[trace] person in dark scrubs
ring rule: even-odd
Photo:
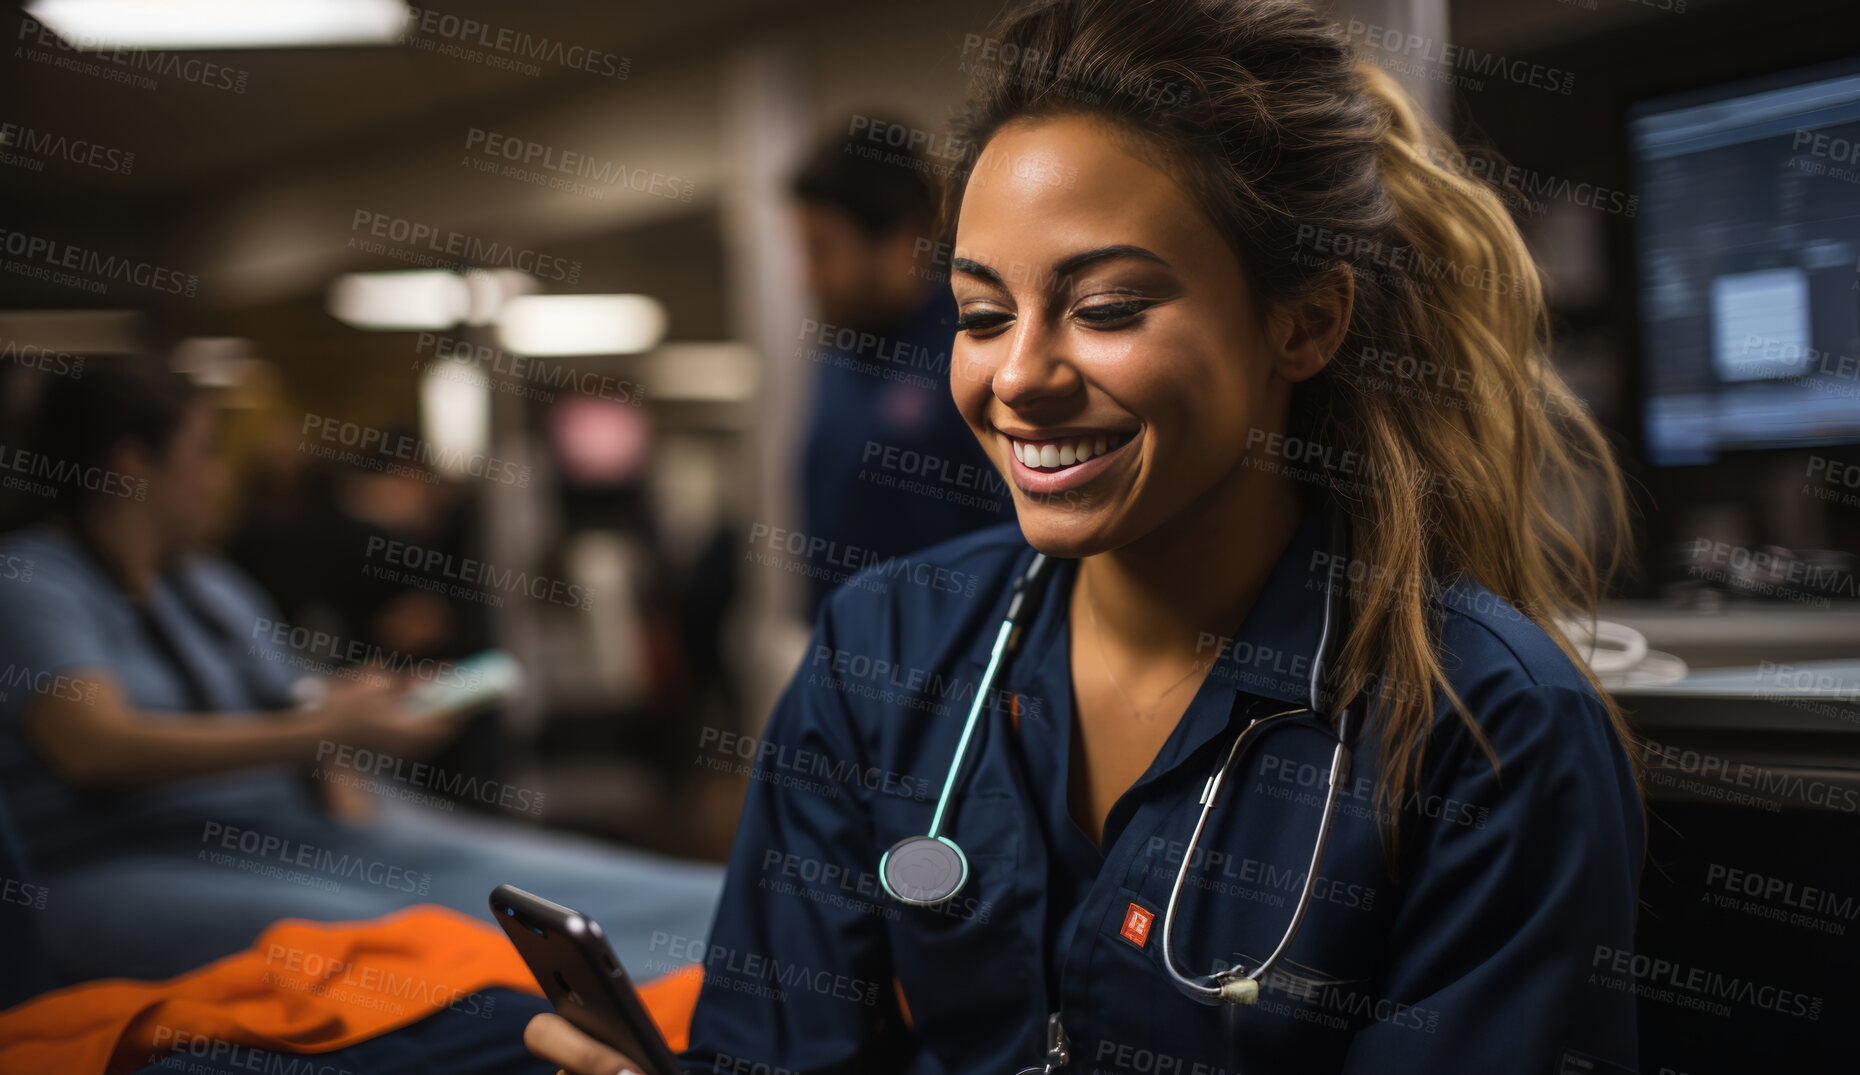
[[[802,464],[803,526],[808,535],[833,543],[833,553],[810,567],[807,616],[854,570],[875,559],[903,555],[973,529],[1014,519],[1011,493],[969,433],[950,396],[948,372],[956,315],[947,284],[947,268],[935,265],[933,175],[938,162],[913,149],[912,134],[923,130],[895,119],[858,114],[819,146],[791,181],[815,316],[802,324],[798,349],[817,369]]]
[[[1011,1075],[1021,1071],[1418,1075],[1638,1071],[1632,950],[1645,829],[1639,778],[1620,713],[1557,626],[1590,610],[1606,575],[1585,550],[1621,537],[1623,496],[1603,438],[1546,357],[1537,272],[1496,194],[1440,168],[1453,144],[1317,10],[1294,2],[1048,0],[1009,14],[985,35],[1001,62],[982,61],[957,136],[984,148],[953,189],[953,296],[961,313],[950,383],[965,422],[1012,488],[1018,519],[865,571],[824,603],[808,653],[769,718],[709,942],[684,950],[706,973],[681,1062],[686,1071]],[[1055,559],[1008,664],[987,693],[940,830],[967,854],[968,879],[945,904],[919,907],[888,895],[880,859],[899,840],[927,832],[1019,574],[1036,551]],[[1349,769],[1332,780],[1331,760],[1348,721],[1274,723],[1236,761],[1205,829],[1198,829],[1208,780],[1253,720],[1305,709],[1319,651],[1332,653],[1324,688],[1364,719]],[[545,1013],[525,1033],[531,1050],[581,1075],[610,1075],[633,1062]],[[1248,1003],[1207,1001],[1178,986],[1167,960],[1195,976],[1267,964],[1308,888],[1303,924]],[[1323,803],[1337,793],[1327,855],[1308,878]],[[1609,508],[1593,520],[1566,509],[1586,480]],[[1321,646],[1331,596],[1348,612],[1332,650]]]

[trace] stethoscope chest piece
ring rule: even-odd
[[[1026,569],[1015,581],[1005,620],[997,631],[995,642],[962,729],[927,833],[898,840],[881,858],[879,872],[881,884],[891,896],[911,905],[934,906],[949,900],[965,883],[969,870],[966,857],[955,842],[940,833],[966,753],[1005,655],[1017,644],[1022,623],[1037,600],[1050,560],[1036,553]]]
[[[940,836],[918,835],[904,838],[892,846],[881,859],[880,876],[885,888],[897,899],[913,905],[932,906],[949,900],[965,883],[968,872],[967,858],[953,840]]]

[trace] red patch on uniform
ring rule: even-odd
[[[1145,947],[1154,915],[1132,901],[1129,906],[1119,934],[1140,948]]]

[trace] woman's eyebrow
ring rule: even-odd
[[[1145,248],[1129,244],[1117,244],[1095,248],[1070,255],[1054,265],[1054,276],[1063,279],[1089,265],[1099,261],[1118,258],[1135,258],[1150,261],[1166,268],[1170,267],[1167,261],[1155,253]]]
[[[1055,264],[1047,281],[1056,287],[1064,284],[1072,274],[1096,262],[1119,258],[1133,258],[1150,261],[1165,268],[1171,267],[1165,259],[1148,249],[1130,244],[1114,244],[1083,251],[1069,255]],[[993,268],[968,258],[957,257],[952,259],[952,269],[956,272],[975,277],[999,287],[1005,286],[999,273]]]
[[[977,277],[997,286],[1003,286],[1003,281],[997,272],[988,266],[970,259],[961,257],[956,257],[952,259],[952,269],[956,272]]]

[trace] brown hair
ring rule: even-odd
[[[81,370],[71,377],[34,373],[36,397],[32,412],[17,424],[23,428],[0,431],[0,436],[31,451],[40,481],[52,494],[23,495],[0,511],[0,530],[54,518],[83,529],[87,507],[113,494],[96,490],[100,475],[108,469],[112,452],[127,440],[158,456],[165,456],[190,407],[205,394],[187,375],[169,370],[151,354],[85,356]]]
[[[1623,744],[1633,741],[1623,717],[1556,621],[1589,618],[1631,538],[1624,485],[1601,430],[1551,365],[1543,281],[1502,199],[1482,181],[1444,165],[1459,158],[1454,144],[1385,72],[1358,57],[1338,26],[1294,0],[1040,0],[1005,13],[989,32],[995,64],[977,63],[969,103],[953,132],[974,150],[1007,123],[1070,114],[1097,116],[1161,155],[1240,259],[1261,302],[1296,301],[1346,269],[1354,275],[1355,301],[1346,340],[1325,370],[1293,391],[1288,433],[1364,461],[1349,481],[1329,483],[1328,497],[1349,515],[1355,559],[1370,566],[1366,583],[1349,587],[1353,626],[1336,660],[1348,698],[1377,683],[1375,719],[1381,730],[1382,795],[1393,806],[1421,776],[1437,690],[1446,695],[1497,770],[1496,751],[1447,681],[1437,646],[1438,612],[1430,598],[1461,575],[1488,587],[1545,630],[1595,687]],[[961,170],[944,191],[943,222],[949,241],[970,170]],[[1612,550],[1604,565],[1592,551],[1600,542]]]

